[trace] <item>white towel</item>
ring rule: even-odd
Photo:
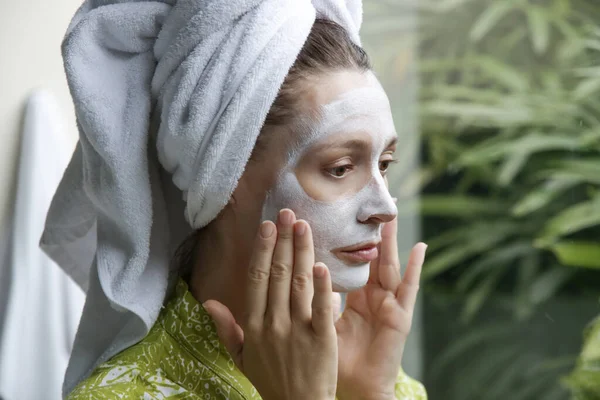
[[[0,315],[2,332],[0,343],[0,397],[7,400],[28,399],[60,399],[62,382],[84,302],[84,293],[59,267],[38,248],[37,244],[52,197],[68,161],[70,150],[60,118],[60,111],[56,100],[50,93],[38,91],[29,98],[25,111],[14,212],[9,263],[0,267],[3,271],[2,289],[6,291],[5,316]]]
[[[87,0],[77,12],[68,30],[63,46],[65,67],[79,125],[80,141],[51,206],[41,246],[89,293],[65,381],[64,392],[68,392],[100,363],[142,339],[155,322],[166,292],[169,280],[168,264],[174,249],[191,230],[203,227],[216,217],[227,203],[243,171],[268,112],[286,75],[304,44],[318,13],[343,25],[357,43],[362,11],[361,0],[320,0],[314,5],[308,0],[166,0],[159,1]]]

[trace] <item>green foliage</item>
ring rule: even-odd
[[[468,322],[485,303],[485,299],[497,291],[514,292],[514,312],[523,316],[530,314],[544,299],[548,299],[584,273],[566,269],[565,265],[600,268],[600,245],[594,241],[600,232],[600,69],[600,29],[597,24],[600,9],[582,7],[585,2],[570,0],[529,1],[521,0],[471,0],[459,2],[441,2],[446,6],[424,5],[421,21],[421,123],[426,147],[422,205],[427,241],[438,245],[430,247],[424,279],[450,284],[465,297],[464,321]],[[534,273],[520,273],[532,259],[540,265]]]
[[[600,244],[596,242],[579,242],[571,241],[569,242],[557,242],[550,247],[558,259],[562,264],[582,267],[595,268],[600,268]]]
[[[596,400],[600,399],[600,315],[587,328],[585,334],[585,342],[575,370],[571,375],[564,379],[565,384],[571,388],[573,393],[573,400]]]
[[[567,371],[575,357],[551,359],[535,358],[518,344],[523,343],[512,329],[538,312],[549,300],[562,293],[598,293],[600,261],[600,87],[600,6],[593,0],[432,0],[419,2],[420,16],[419,27],[420,121],[424,153],[421,171],[405,171],[392,177],[391,185],[423,193],[420,204],[428,256],[423,276],[429,297],[444,291],[462,302],[461,322],[472,327],[472,334],[455,342],[437,358],[430,376],[440,376],[450,371],[461,377],[464,391],[445,398],[476,399],[563,399],[565,394],[554,390],[558,375]],[[381,36],[376,55],[386,75],[402,74],[411,55],[397,46],[413,25],[407,17],[408,2],[377,1],[366,8],[371,18],[380,18],[388,34]],[[500,297],[514,319],[505,329],[473,323],[490,300]],[[568,380],[570,387],[590,394],[591,375],[600,368],[596,360],[589,365],[582,361]],[[465,359],[465,354],[476,348],[487,355],[472,362]],[[556,362],[563,368],[543,368]],[[594,397],[575,397],[579,399],[599,399],[597,391]],[[405,212],[415,211],[413,204]]]

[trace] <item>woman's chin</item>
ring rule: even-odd
[[[364,287],[368,282],[370,270],[370,263],[366,263],[361,265],[346,266],[346,265],[329,268],[332,281],[332,288],[334,292],[347,293]]]

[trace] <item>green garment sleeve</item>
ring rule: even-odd
[[[395,388],[395,396],[396,400],[427,400],[427,394],[423,384],[415,379],[411,378],[401,369],[396,381]],[[339,400],[344,400],[342,399],[336,399]]]
[[[77,387],[67,396],[67,400],[88,400],[92,399],[97,400],[111,400],[117,398],[123,400],[131,400],[144,398],[144,394],[149,390],[143,385],[127,381],[129,382],[115,383],[104,386],[90,384],[93,382],[85,382]]]
[[[117,398],[124,400],[137,400],[143,398],[164,398],[165,393],[163,388],[149,384],[140,379],[125,379],[119,383],[119,377],[114,377],[106,373],[101,373],[89,378],[81,384],[68,396],[67,400],[87,400],[91,399],[104,400],[111,400]],[[402,371],[400,371],[395,387],[395,395],[397,400],[427,400],[427,395],[424,386],[419,382],[409,377]],[[198,392],[186,394],[181,393],[175,398],[203,398],[203,394]],[[118,371],[126,375],[127,371]]]
[[[410,377],[401,369],[396,381],[395,390],[395,396],[397,400],[427,400],[427,394],[424,385],[420,382]]]

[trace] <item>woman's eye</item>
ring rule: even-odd
[[[391,164],[396,162],[396,160],[392,159],[388,160],[386,160],[380,161],[379,166],[381,172],[384,173],[388,170]]]
[[[332,168],[328,169],[328,173],[334,177],[337,178],[341,178],[345,176],[352,168],[350,165],[341,165],[343,166],[339,166]]]

